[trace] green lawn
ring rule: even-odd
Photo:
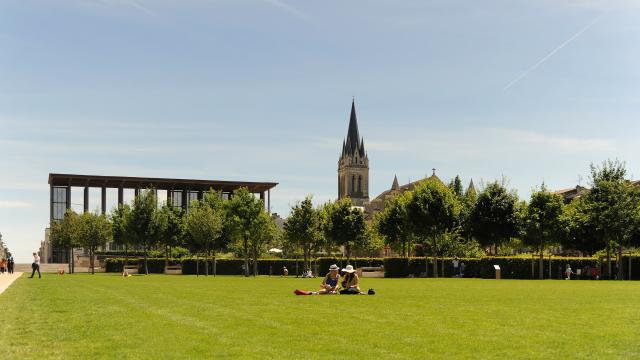
[[[571,358],[640,358],[640,282],[483,280],[477,279],[364,279],[363,286],[377,289],[376,296],[296,296],[291,293],[296,288],[315,288],[320,279],[219,277],[171,276],[155,275],[124,278],[111,274],[59,276],[46,273],[41,280],[22,277],[0,296],[0,352],[4,357],[17,359],[162,358],[264,358],[281,359],[304,358],[451,358]]]

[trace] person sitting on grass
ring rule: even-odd
[[[329,273],[324,277],[323,281],[319,290],[314,292],[302,290],[296,290],[293,292],[297,295],[317,295],[332,294],[336,294],[339,283],[340,276],[338,272],[340,268],[334,264],[329,267]]]
[[[352,265],[347,265],[342,271],[346,273],[342,281],[341,285],[342,289],[338,292],[343,295],[358,294],[364,294],[360,291],[359,284],[359,278],[354,269]]]

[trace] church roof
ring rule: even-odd
[[[393,183],[391,189],[391,190],[395,190],[399,189],[399,185],[397,177],[397,175],[395,175],[394,178]]]
[[[475,186],[473,180],[474,179],[471,179],[469,185],[467,189],[467,192],[471,191],[476,192]]]
[[[365,155],[364,140],[360,137],[358,128],[356,112],[355,107],[355,102],[353,99],[351,110],[349,125],[347,137],[343,145],[343,155],[352,155],[358,152],[359,156],[364,157]]]

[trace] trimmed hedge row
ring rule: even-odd
[[[486,257],[482,258],[459,258],[460,263],[465,263],[464,277],[475,278],[495,278],[495,273],[494,265],[499,265],[501,269],[501,277],[505,279],[539,279],[539,259],[516,257]],[[388,258],[384,258],[385,277],[433,277],[433,258]],[[597,259],[589,258],[562,258],[556,257],[551,259],[551,277],[549,277],[549,258],[544,258],[544,278],[562,279],[567,262],[575,273],[577,269],[582,269],[586,266],[595,267],[600,271],[600,264]],[[438,258],[438,276],[443,277],[450,277],[455,276],[453,265],[453,258]],[[640,266],[637,271],[640,273]]]
[[[502,278],[507,279],[538,279],[539,258],[509,257],[485,257],[483,258],[459,258],[460,262],[465,264],[464,277],[473,278],[495,278],[495,271],[493,265],[500,265]],[[371,267],[384,266],[385,276],[391,278],[414,277],[433,277],[433,258],[352,258],[349,263],[356,267]],[[594,258],[568,258],[552,257],[551,262],[551,271],[549,271],[549,257],[544,257],[544,278],[563,279],[566,264],[569,264],[574,272],[585,267],[595,267],[602,278],[607,278],[607,263]],[[300,275],[303,271],[303,261],[299,259],[259,259],[258,264],[258,274],[263,275],[282,275],[283,267],[287,267],[290,276]],[[243,275],[244,259],[217,259],[216,264],[217,275]],[[170,259],[169,265],[182,265],[183,275],[195,275],[199,264],[199,273],[204,275],[205,267],[205,261],[200,258]],[[340,258],[325,257],[319,258],[312,262],[312,269],[316,275],[323,276],[331,264],[336,264],[341,268],[347,265],[346,259]],[[452,262],[453,258],[438,258],[438,272],[440,277],[450,277],[455,276]],[[125,259],[121,258],[109,258],[105,260],[105,272],[121,272]],[[165,258],[148,258],[149,273],[163,273],[165,264]],[[631,280],[640,280],[640,257],[631,257]],[[624,279],[629,279],[629,257],[623,257],[622,264]],[[133,259],[129,258],[128,265],[138,265],[140,273],[144,271],[143,258]],[[616,274],[616,261],[612,260],[612,274]],[[209,272],[213,274],[213,260],[209,260]],[[578,278],[591,278],[584,274]],[[250,262],[250,272],[254,269]]]

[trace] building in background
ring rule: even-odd
[[[233,196],[233,192],[243,187],[262,199],[266,208],[270,213],[271,190],[278,184],[274,182],[258,182],[158,178],[64,174],[49,173],[48,181],[50,188],[50,223],[62,220],[66,211],[71,208],[71,193],[73,188],[80,188],[83,193],[83,209],[86,213],[90,209],[89,196],[90,188],[101,188],[101,214],[106,214],[106,201],[107,189],[117,189],[118,205],[124,204],[124,189],[133,189],[136,196],[144,189],[161,190],[166,190],[167,194],[166,202],[172,206],[179,207],[188,212],[190,202],[202,199],[204,193],[212,189],[221,193],[223,198],[229,199]],[[49,232],[47,228],[40,250],[43,262],[54,263],[64,263],[68,262],[69,255],[65,249],[52,247],[49,240]],[[106,248],[111,248],[109,243]]]
[[[369,160],[364,145],[364,140],[360,137],[358,127],[355,107],[355,103],[353,100],[352,105],[347,137],[343,142],[342,151],[338,163],[338,199],[349,198],[352,200],[354,206],[363,207],[369,203]]]

